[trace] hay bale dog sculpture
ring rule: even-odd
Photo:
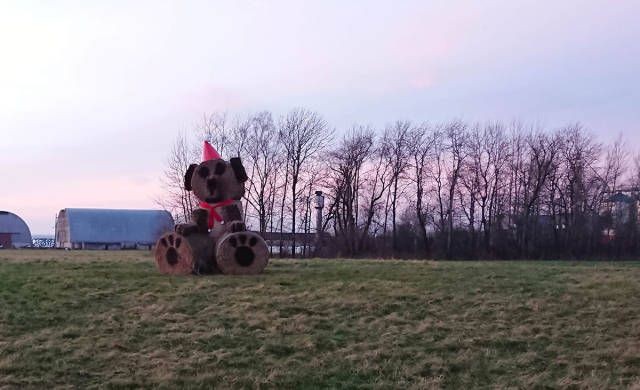
[[[257,274],[263,271],[268,263],[268,248],[262,237],[256,233],[247,231],[243,218],[241,199],[245,192],[244,183],[248,178],[240,158],[232,158],[228,161],[223,160],[208,142],[204,143],[203,163],[190,165],[185,175],[185,189],[193,192],[200,201],[201,208],[194,210],[191,223],[176,225],[175,232],[167,233],[158,240],[155,252],[156,262],[161,272],[171,274],[210,274],[214,273],[233,274]]]

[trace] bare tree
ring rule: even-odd
[[[467,125],[459,121],[455,121],[446,126],[444,133],[447,141],[447,147],[449,150],[449,169],[447,173],[448,179],[447,231],[446,242],[446,255],[449,259],[453,257],[452,249],[454,226],[454,202],[456,190],[467,151],[465,147],[467,134],[466,135]]]
[[[466,161],[462,180],[463,186],[467,191],[469,199],[468,212],[466,212],[470,227],[472,252],[475,257],[476,241],[476,233],[475,229],[476,219],[476,205],[479,209],[479,226],[483,235],[483,249],[485,254],[490,253],[492,222],[498,194],[498,185],[507,156],[507,145],[502,125],[498,123],[493,123],[485,126],[475,126],[469,133],[467,139],[468,157]]]
[[[353,256],[358,252],[359,220],[358,215],[360,194],[363,183],[362,171],[365,163],[370,156],[373,146],[373,133],[371,129],[360,127],[354,127],[341,141],[337,148],[330,153],[330,161],[329,168],[330,172],[328,186],[333,194],[333,205],[332,209],[334,225],[336,236],[340,238],[345,255]]]
[[[203,117],[201,122],[198,126],[200,135],[202,139],[210,142],[223,157],[230,146],[231,140],[231,130],[227,113],[219,113],[205,114]]]
[[[277,129],[269,112],[260,112],[252,117],[245,142],[242,147],[246,150],[243,156],[250,169],[250,180],[246,197],[257,214],[259,232],[265,233],[269,224],[271,224],[273,216],[273,209],[272,204],[278,190],[277,181],[278,170],[283,162],[281,142],[279,142]]]
[[[363,165],[362,196],[362,203],[363,223],[361,228],[357,246],[359,252],[363,251],[368,238],[377,234],[370,229],[375,223],[376,217],[384,206],[383,201],[392,183],[391,174],[391,167],[386,163],[387,157],[387,152],[384,143],[379,139],[377,143],[374,139],[371,161]],[[386,222],[386,213],[384,218]]]
[[[419,226],[418,226],[423,244],[425,257],[431,256],[430,240],[427,232],[428,216],[427,218],[428,211],[427,207],[428,203],[426,196],[428,192],[427,184],[429,179],[428,174],[434,151],[434,145],[436,141],[435,133],[426,123],[421,126],[414,128],[410,135],[409,142],[412,172],[410,178],[415,187],[415,212]]]
[[[604,172],[602,179],[606,184],[608,192],[613,193],[617,192],[628,168],[629,151],[625,147],[624,140],[620,136],[615,142],[608,147],[606,152]]]
[[[395,255],[397,248],[397,225],[398,203],[400,196],[401,186],[401,182],[406,171],[409,165],[409,143],[411,128],[411,123],[407,121],[398,121],[386,128],[383,137],[383,141],[387,155],[387,164],[389,164],[391,172],[391,190],[389,194],[389,198],[392,216],[392,250]]]
[[[445,192],[447,176],[446,171],[447,149],[444,140],[444,136],[441,128],[436,128],[433,135],[433,161],[428,173],[433,186],[432,191],[434,194],[437,205],[436,212],[432,218],[433,223],[437,230],[440,238],[445,235],[446,227],[446,217],[448,213],[446,210],[446,196]]]
[[[280,186],[280,193],[281,195],[279,209],[279,230],[280,234],[279,247],[279,254],[282,258],[284,254],[284,239],[283,241],[284,233],[285,209],[286,201],[288,193],[288,189],[290,177],[290,166],[289,162],[291,158],[289,152],[285,147],[284,164],[284,178],[282,183]],[[283,140],[279,132],[279,134],[279,141]]]
[[[287,173],[290,178],[291,187],[290,191],[291,197],[291,210],[292,256],[295,256],[296,239],[295,239],[298,192],[299,190],[298,186],[301,174],[311,160],[328,145],[331,134],[325,121],[319,114],[305,109],[298,108],[291,111],[282,119],[279,132],[279,137],[286,152],[286,157]]]
[[[602,151],[602,144],[596,141],[594,137],[579,124],[574,124],[561,129],[558,135],[560,142],[559,150],[561,154],[559,167],[560,177],[558,191],[560,196],[563,230],[563,246],[570,254],[575,256],[588,251],[595,241],[595,232],[592,228],[591,219],[600,209],[605,196],[606,186],[599,171],[599,161]]]
[[[198,159],[194,148],[190,147],[188,139],[184,134],[180,134],[177,138],[172,147],[162,179],[161,179],[164,192],[163,196],[156,201],[162,207],[170,211],[178,223],[186,222],[190,220],[191,212],[198,206],[198,201],[195,197],[192,192],[185,190],[184,183],[184,175],[189,165]]]
[[[637,190],[635,191],[640,191],[640,154],[639,152],[634,159],[634,172],[632,178],[631,177],[633,187]]]
[[[522,252],[522,256],[526,257],[531,253],[530,242],[531,233],[537,222],[537,218],[532,219],[546,183],[550,175],[551,171],[557,152],[557,144],[556,139],[541,132],[532,133],[527,136],[528,154],[528,163],[524,166],[524,170],[521,177],[523,181],[522,206],[522,218],[520,234],[520,247]]]

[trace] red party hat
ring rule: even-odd
[[[219,159],[223,158],[220,155],[208,141],[204,141],[202,162],[203,161],[213,160],[215,159]]]

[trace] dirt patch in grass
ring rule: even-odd
[[[638,387],[640,372],[640,267],[637,263],[459,262],[275,260],[263,275],[244,277],[169,277],[157,274],[149,252],[0,251],[0,387],[16,388],[54,386],[101,387],[107,384],[117,387],[205,388],[218,387],[281,388],[285,387],[448,388],[495,387]]]

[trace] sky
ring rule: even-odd
[[[56,212],[65,207],[157,208],[155,200],[163,194],[160,179],[173,142],[180,133],[193,131],[205,113],[224,112],[241,115],[260,110],[272,110],[276,116],[298,106],[319,112],[339,132],[357,123],[382,128],[393,120],[432,121],[462,119],[470,121],[519,120],[554,128],[579,121],[606,143],[622,135],[634,153],[640,146],[640,1],[581,0],[543,1],[427,1],[238,1],[0,1],[0,209],[14,212],[24,218],[34,234],[53,234]]]

